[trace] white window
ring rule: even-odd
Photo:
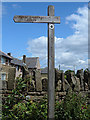
[[[1,76],[1,80],[6,80],[6,73],[2,73]]]
[[[5,72],[0,72],[0,80],[8,80],[8,74]]]

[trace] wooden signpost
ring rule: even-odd
[[[50,6],[52,5],[48,6],[48,16],[14,16],[13,20],[15,21],[13,22],[20,23],[48,23],[48,120],[54,120],[54,116],[55,102],[55,75],[54,60],[54,55],[55,57],[54,52],[54,24],[56,23],[60,23],[60,17],[54,16],[54,6]]]

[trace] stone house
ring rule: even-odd
[[[26,57],[26,55],[23,55],[23,61],[22,59],[23,62],[27,67],[30,74],[31,75],[33,76],[33,80],[35,80],[35,74],[36,70],[40,71],[40,66],[39,57]]]
[[[26,57],[26,55],[23,55],[23,59],[21,60],[18,59],[11,56],[11,53],[8,53],[8,55],[11,59],[10,64],[11,66],[16,68],[16,74],[15,78],[20,76],[23,77],[24,75],[24,66],[27,66],[28,70],[30,75],[35,76],[35,72],[36,70],[40,70],[40,66],[39,57]]]
[[[0,66],[2,66],[0,73],[0,78],[6,82],[2,82],[6,84],[3,84],[5,90],[6,89],[13,89],[15,85],[15,79],[20,76],[20,77],[24,77],[25,76],[24,73],[24,66],[27,66],[28,72],[29,70],[29,75],[30,75],[34,76],[32,77],[34,81],[36,81],[38,76],[37,77],[38,70],[40,73],[40,68],[39,57],[27,57],[24,55],[23,54],[23,58],[24,59],[20,60],[11,56],[11,53],[5,54],[4,52],[0,51],[0,61],[1,65]],[[37,70],[37,74],[36,72]]]
[[[0,79],[5,80],[1,83],[3,84],[3,89],[11,89],[15,88],[15,83],[16,85],[15,79],[20,76],[23,78],[25,77],[25,73],[26,71],[30,74],[29,75],[33,76],[32,78],[34,85],[37,89],[35,90],[40,91],[41,91],[42,87],[41,77],[41,71],[40,66],[39,57],[26,57],[26,55],[23,55],[23,59],[21,60],[18,59],[11,56],[11,53],[5,54],[4,52],[0,51],[0,55],[1,65],[2,67],[0,73]],[[40,85],[41,87],[39,87]],[[26,69],[25,68],[26,66]]]
[[[13,89],[14,87],[15,71],[15,68],[13,67],[11,67],[10,62],[11,64],[12,57],[8,55],[1,51],[0,52],[0,78],[1,82],[2,86],[1,84],[1,89]]]

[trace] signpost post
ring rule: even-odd
[[[48,6],[48,16],[14,16],[13,20],[15,21],[13,22],[20,23],[48,23],[48,120],[54,120],[54,116],[55,100],[55,75],[54,60],[54,55],[55,57],[54,52],[54,24],[57,23],[59,24],[60,22],[60,17],[54,16],[54,6],[50,6],[52,5]]]

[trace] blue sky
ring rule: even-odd
[[[78,3],[61,2],[55,3],[47,3],[41,2],[43,3],[23,2],[6,2],[2,4],[3,9],[2,16],[2,49],[5,53],[10,52],[11,52],[14,57],[21,58],[23,54],[26,54],[26,56],[31,57],[36,56],[40,57],[40,59],[41,67],[45,67],[47,64],[47,24],[35,23],[14,23],[13,18],[16,15],[24,15],[47,16],[47,11],[48,5],[54,5],[55,9],[55,16],[60,16],[61,22],[60,24],[56,24],[55,27],[55,66],[58,67],[60,63],[62,69],[66,70],[67,69],[74,69],[74,66],[76,66],[76,69],[85,68],[87,64],[88,54],[88,48],[87,50],[88,45],[87,24],[88,26],[87,20],[88,14],[87,3],[78,2]]]

